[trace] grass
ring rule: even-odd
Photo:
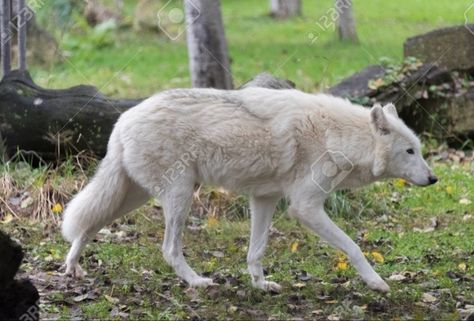
[[[219,286],[203,290],[189,289],[163,260],[159,247],[163,238],[163,221],[160,207],[152,203],[119,220],[102,231],[84,252],[82,263],[90,275],[83,281],[66,280],[58,272],[68,246],[60,236],[57,225],[48,220],[34,222],[27,219],[3,219],[2,228],[21,241],[27,252],[23,273],[34,279],[41,292],[43,317],[66,320],[72,317],[115,319],[208,319],[239,318],[278,319],[301,318],[307,319],[346,318],[379,320],[408,318],[457,320],[468,306],[474,303],[473,269],[474,201],[474,168],[471,163],[440,162],[435,165],[435,172],[442,179],[438,185],[423,189],[407,185],[402,181],[389,181],[351,192],[340,193],[327,204],[332,217],[361,247],[381,275],[387,280],[393,275],[403,275],[404,281],[388,281],[393,290],[386,296],[368,290],[350,265],[347,269],[338,267],[338,263],[347,261],[344,256],[331,248],[294,220],[287,217],[282,208],[276,215],[264,263],[269,278],[282,284],[284,288],[281,294],[264,293],[251,287],[245,260],[249,237],[249,222],[245,216],[220,214],[212,217],[204,210],[193,209],[185,235],[185,253],[191,265],[199,272],[214,278]],[[231,196],[214,191],[211,196],[204,190],[200,197],[214,201],[221,197],[221,208],[237,201]],[[71,183],[79,170],[71,175],[59,175],[57,180]],[[35,184],[21,186],[35,196]],[[4,176],[12,170],[3,167],[2,172]],[[238,199],[239,207],[247,204]],[[74,193],[74,187],[65,193]]]
[[[386,296],[368,290],[343,256],[285,214],[287,203],[282,202],[276,215],[265,259],[267,278],[283,284],[282,294],[263,293],[250,287],[250,277],[244,272],[249,230],[247,199],[212,189],[203,189],[195,203],[185,234],[185,253],[191,265],[201,273],[212,276],[219,286],[204,290],[189,289],[176,276],[162,258],[159,247],[163,238],[163,221],[160,207],[152,202],[103,230],[84,252],[82,263],[90,275],[83,281],[68,280],[58,273],[68,246],[59,235],[60,208],[81,188],[93,171],[94,166],[84,166],[83,158],[67,161],[55,167],[45,165],[33,168],[20,160],[0,165],[0,227],[21,242],[27,253],[22,269],[34,281],[41,293],[42,318],[69,319],[277,319],[417,319],[436,319],[459,320],[474,304],[473,256],[474,214],[474,168],[472,162],[436,161],[433,168],[441,179],[439,184],[425,189],[409,186],[400,181],[385,182],[355,191],[336,194],[327,201],[327,208],[333,218],[361,247],[383,278],[398,277],[401,281],[389,280],[392,291]],[[330,12],[333,0],[303,1],[303,17],[280,22],[268,18],[268,1],[242,0],[222,0],[222,7],[235,84],[239,85],[261,71],[268,71],[296,82],[298,88],[308,91],[322,90],[358,70],[383,58],[401,62],[405,38],[440,27],[464,23],[463,14],[469,4],[462,1],[401,0],[397,1],[355,1],[355,12],[360,43],[356,44],[339,42],[332,27],[323,31],[316,23]],[[84,26],[84,21],[76,13],[62,31],[47,10],[49,3],[37,15],[52,26],[62,49],[64,60],[49,67],[31,65],[32,78],[47,88],[63,88],[81,84],[92,84],[108,95],[119,97],[143,97],[165,88],[190,86],[185,39],[172,41],[163,36],[147,33],[137,34],[127,27],[98,36]],[[132,13],[134,1],[125,1],[127,14]],[[312,45],[308,37],[310,33],[320,35]]]
[[[399,1],[362,1],[355,3],[355,12],[360,44],[338,42],[333,24],[324,24],[325,18],[331,15],[333,0],[304,1],[303,16],[286,21],[275,21],[268,16],[268,1],[242,0],[225,0],[221,3],[232,64],[231,68],[236,86],[241,84],[260,72],[268,71],[296,82],[298,88],[308,91],[322,90],[370,64],[378,63],[382,57],[398,61],[402,60],[403,44],[406,38],[440,27],[463,24],[465,11],[469,3],[458,1],[403,0]],[[57,23],[48,12],[46,19],[52,26],[62,48],[64,61],[49,68],[32,66],[31,70],[36,81],[42,85],[51,88],[61,88],[82,84],[92,84],[108,95],[124,97],[143,97],[165,88],[190,87],[186,46],[184,36],[173,42],[165,36],[141,32],[139,36],[132,29],[120,29],[110,35],[105,42],[91,40],[91,31],[86,29],[82,18],[73,15],[70,29],[58,30]],[[134,1],[126,1],[127,14],[132,14]],[[318,40],[311,45],[308,34],[319,35]],[[323,24],[330,28],[322,28]]]

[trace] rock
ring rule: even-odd
[[[469,30],[474,30],[474,23],[466,26],[464,25],[439,29],[407,39],[404,45],[404,53],[405,57],[414,56],[426,63],[433,63],[443,68],[450,70],[474,70],[474,36]]]
[[[8,235],[0,231],[0,251],[2,258],[0,261],[0,320],[39,320],[39,295],[37,290],[29,280],[15,280],[14,277],[18,271],[23,257],[23,253],[21,247],[10,239]]]
[[[385,70],[383,66],[379,65],[371,65],[358,72],[351,76],[345,79],[335,86],[329,89],[329,93],[333,95],[347,98],[352,97],[361,97],[370,95],[374,91],[368,87],[369,81],[375,79],[385,76]]]
[[[462,146],[469,139],[474,139],[474,81],[471,80],[474,74],[474,60],[469,58],[474,57],[474,35],[457,28],[446,28],[417,37],[411,38],[406,44],[416,43],[419,47],[423,45],[427,51],[428,45],[443,47],[435,38],[440,33],[440,39],[447,39],[455,30],[462,35],[460,43],[464,43],[463,47],[456,47],[453,61],[444,60],[444,66],[439,67],[436,63],[422,63],[409,57],[398,67],[385,70],[383,66],[376,65],[368,67],[344,80],[327,91],[331,94],[347,98],[356,103],[371,106],[376,103],[386,104],[394,101],[399,115],[409,126],[419,133],[429,133],[435,138],[441,141],[445,141],[450,145],[456,147]],[[470,42],[462,37],[470,37]],[[428,34],[432,38],[425,38]]]
[[[289,80],[278,78],[274,76],[269,73],[264,73],[259,74],[246,83],[240,87],[240,89],[250,87],[261,87],[275,89],[295,89],[295,83]]]

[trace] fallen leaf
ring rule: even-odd
[[[7,214],[3,219],[1,222],[2,224],[6,224],[10,223],[13,219],[13,215],[11,214]]]
[[[306,286],[306,284],[304,283],[300,283],[302,282],[293,284],[293,287],[298,288],[302,288]]]
[[[334,315],[329,315],[328,318],[329,321],[336,321],[340,320],[340,317],[336,315],[332,314]]]
[[[58,214],[62,212],[63,210],[63,208],[61,204],[60,203],[56,203],[52,208],[52,212],[56,214]]]
[[[25,208],[26,208],[32,204],[33,204],[34,200],[32,199],[34,198],[28,197],[22,201],[20,205],[20,208],[24,209]]]
[[[471,203],[471,201],[469,199],[465,198],[461,198],[459,201],[459,204],[466,205],[472,204]]]
[[[459,265],[458,263],[458,267],[461,271],[465,272],[467,267],[465,263],[460,263]]]
[[[115,297],[111,297],[111,296],[105,294],[104,296],[109,303],[116,304],[119,302],[119,299]]]
[[[449,185],[449,186],[446,187],[446,193],[450,195],[452,195],[454,191],[454,188],[453,187]]]
[[[214,228],[218,226],[219,224],[219,223],[218,219],[214,216],[209,216],[208,220],[207,221],[207,226],[211,228]]]
[[[384,263],[384,257],[380,253],[376,251],[372,251],[371,254],[374,259],[377,263]]]
[[[232,305],[232,306],[229,307],[228,311],[232,313],[234,313],[239,309],[237,307]]]
[[[394,186],[400,188],[405,187],[407,185],[407,181],[403,179],[399,178],[401,179],[396,179],[394,183]]]
[[[212,255],[217,258],[222,258],[224,257],[224,253],[221,251],[214,251],[213,250]]]
[[[299,244],[297,241],[291,244],[291,252],[294,253],[298,251],[298,248]]]
[[[349,265],[347,262],[343,261],[339,261],[336,266],[336,270],[340,271],[347,270]]]
[[[432,303],[437,301],[437,298],[432,295],[429,293],[423,293],[422,297],[422,301],[425,303]]]
[[[406,279],[406,276],[401,274],[392,274],[389,278],[389,280],[398,281],[402,281]]]
[[[73,301],[76,302],[81,302],[89,298],[89,293],[85,293],[87,294],[80,295],[73,298]]]

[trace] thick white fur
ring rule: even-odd
[[[101,228],[116,218],[141,205],[151,196],[157,197],[163,205],[166,225],[163,247],[164,258],[175,270],[178,275],[194,286],[212,285],[212,280],[199,276],[185,261],[182,250],[181,235],[186,217],[189,213],[195,183],[212,184],[250,194],[251,222],[251,240],[247,259],[253,285],[266,290],[280,290],[279,284],[265,280],[261,263],[275,206],[280,197],[288,197],[291,202],[291,214],[335,247],[345,252],[364,280],[372,289],[388,291],[388,286],[368,263],[357,245],[329,219],[323,206],[328,193],[320,186],[331,186],[333,177],[328,177],[323,165],[330,163],[342,168],[348,159],[352,167],[337,185],[336,189],[357,187],[387,177],[401,177],[420,185],[428,185],[433,174],[421,156],[419,141],[398,117],[394,106],[376,106],[370,110],[341,99],[326,95],[309,95],[296,90],[276,90],[260,88],[248,88],[235,91],[224,91],[209,89],[193,89],[171,90],[155,95],[123,114],[116,124],[110,139],[107,154],[89,185],[75,197],[67,207],[62,228],[64,237],[73,244],[66,260],[68,273],[78,275],[82,273],[78,264],[80,253],[87,241]],[[415,154],[407,154],[406,149],[413,149]]]

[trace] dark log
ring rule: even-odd
[[[51,90],[42,88],[35,84],[28,73],[15,70],[7,74],[0,83],[0,133],[6,143],[6,152],[10,157],[18,151],[33,151],[45,160],[57,159],[66,155],[73,154],[86,150],[100,157],[105,155],[108,139],[114,124],[122,112],[139,103],[142,100],[118,100],[109,98],[98,92],[95,87],[82,85],[62,90]]]
[[[19,150],[25,155],[34,154],[45,160],[56,160],[68,155],[74,155],[84,151],[92,152],[95,156],[100,157],[105,155],[108,139],[114,124],[122,112],[138,104],[143,99],[131,100],[118,100],[109,98],[98,92],[95,87],[83,85],[63,90],[51,90],[42,88],[35,84],[28,73],[15,70],[5,76],[0,83],[0,135],[5,141],[7,155],[11,157]],[[276,78],[268,74],[260,74],[242,87],[254,86],[272,88],[290,88],[295,85],[286,80]]]

